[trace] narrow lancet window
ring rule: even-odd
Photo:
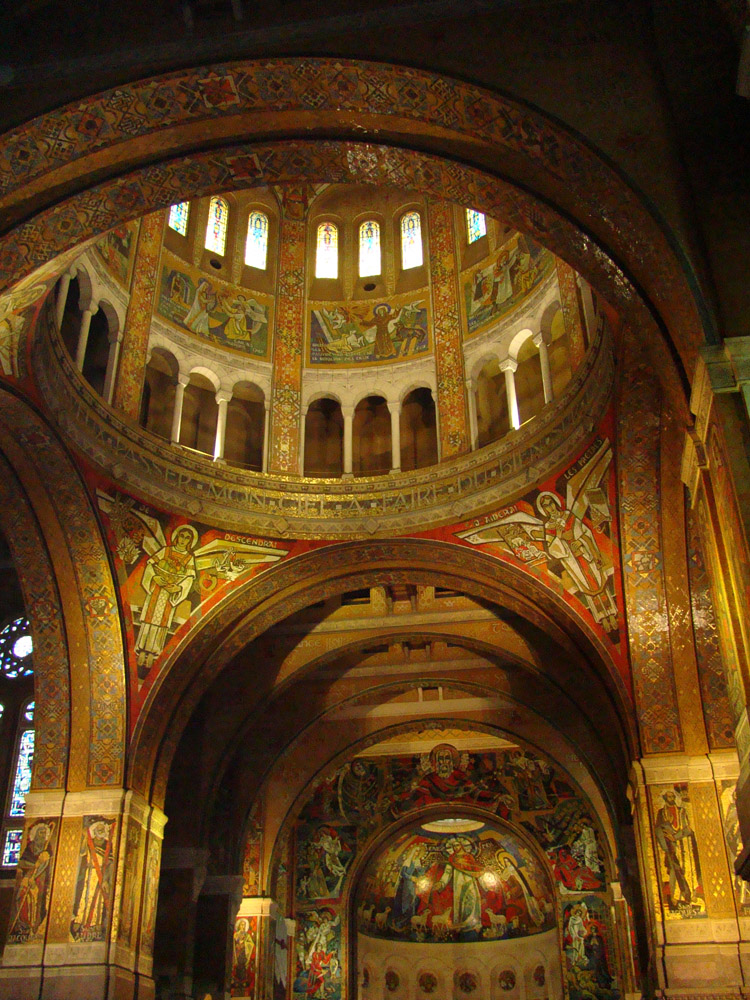
[[[186,236],[187,230],[189,211],[189,202],[184,202],[170,206],[168,220],[168,227],[183,236]]]
[[[223,257],[225,251],[229,210],[228,203],[222,198],[215,196],[211,198],[206,233],[205,249]]]
[[[475,210],[466,208],[466,216],[468,243],[471,244],[486,234],[486,219],[484,214]]]
[[[381,269],[380,224],[374,220],[368,220],[359,225],[359,271],[360,277],[380,275]]]
[[[245,264],[265,271],[267,260],[269,225],[268,217],[260,211],[252,211],[249,216],[245,254]]]
[[[316,278],[338,278],[338,228],[334,223],[324,222],[319,225],[317,230],[316,259],[315,274]]]
[[[421,228],[421,218],[419,212],[413,211],[404,214],[401,219],[401,253],[403,270],[421,266],[423,262],[423,250]]]

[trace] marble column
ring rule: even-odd
[[[541,331],[533,336],[533,341],[539,352],[545,404],[551,402],[553,398],[553,388],[550,369],[549,355],[545,336]]]
[[[264,397],[264,422],[263,435],[262,458],[262,470],[265,474],[268,470],[269,452],[270,416],[270,400]]]
[[[174,404],[171,433],[171,442],[178,445],[180,438],[183,406],[185,389],[190,380],[190,376],[180,373],[177,378],[175,389]]]
[[[397,401],[388,401],[387,403],[391,418],[391,435],[392,457],[392,464],[391,471],[396,472],[401,470],[401,450],[400,427],[401,404]]]
[[[116,375],[123,335],[122,331],[114,332],[109,333],[109,350],[103,395],[107,403],[112,403],[113,394]]]
[[[520,419],[517,400],[514,374],[518,367],[518,362],[511,358],[505,358],[499,365],[500,370],[504,372],[507,400],[509,420],[512,429],[518,429],[520,426]]]
[[[76,351],[75,364],[78,371],[82,373],[84,364],[89,334],[91,320],[98,310],[99,305],[93,303],[84,310],[83,310]]]
[[[341,407],[344,426],[343,429],[343,473],[346,475],[351,475],[353,470],[353,430],[354,406],[343,405]]]
[[[218,410],[215,439],[213,458],[220,461],[224,459],[226,429],[226,423],[228,402],[232,399],[232,392],[228,390],[220,390],[214,395],[218,406]]]
[[[61,326],[68,295],[70,283],[72,279],[75,275],[71,272],[67,272],[61,276],[57,292],[56,307],[56,319],[57,329]]]
[[[439,430],[440,452],[443,459],[467,453],[470,449],[470,441],[465,390],[464,362],[459,299],[459,278],[452,206],[447,202],[429,200],[427,207],[429,242],[429,261],[432,280],[431,297],[435,363],[437,382],[437,410],[439,414]]]
[[[159,285],[159,265],[165,224],[168,210],[159,210],[141,218],[132,274],[130,296],[124,329],[121,361],[115,382],[112,405],[126,417],[135,422],[139,420],[154,301]]]
[[[466,395],[468,407],[471,449],[476,451],[478,443],[478,428],[477,405],[476,393],[477,389],[475,380],[472,378],[466,378]]]

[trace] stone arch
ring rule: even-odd
[[[344,591],[372,585],[378,581],[400,579],[429,584],[440,575],[448,587],[498,603],[521,614],[556,637],[565,647],[581,652],[606,679],[623,719],[629,719],[624,683],[606,647],[564,601],[530,576],[485,554],[443,542],[404,539],[323,546],[275,566],[237,591],[213,610],[170,655],[151,688],[132,736],[131,781],[148,798],[151,783],[157,801],[163,801],[171,762],[182,732],[199,699],[228,662],[254,638],[294,611]],[[629,737],[635,748],[636,738],[631,728]]]
[[[35,765],[37,786],[79,788],[121,785],[124,777],[127,703],[123,646],[118,609],[118,599],[101,533],[88,497],[78,473],[50,428],[27,404],[7,391],[0,394],[0,444],[34,510],[38,530],[28,518],[25,529],[36,534],[37,545],[49,582],[36,581],[36,569],[22,553],[18,568],[22,582],[34,580],[34,596],[29,599],[28,611],[34,637],[45,652],[37,676],[37,725],[42,733],[49,732],[48,749]],[[33,448],[38,462],[51,472],[50,481],[55,483],[54,492],[47,489],[23,453]],[[70,694],[77,688],[84,690],[77,699]],[[69,751],[70,761],[67,776],[65,772]]]
[[[216,103],[210,83],[218,69],[193,68],[118,88],[117,95],[130,97],[132,108],[143,108],[139,122],[111,119],[112,92],[95,95],[75,103],[75,113],[109,121],[94,142],[78,134],[80,146],[62,151],[43,139],[65,125],[74,107],[56,110],[7,133],[5,160],[0,166],[0,204],[12,229],[0,244],[0,268],[7,286],[65,249],[124,221],[182,198],[287,179],[398,183],[454,200],[465,200],[531,234],[579,270],[638,326],[656,334],[659,356],[677,403],[686,415],[683,371],[691,373],[697,350],[706,338],[716,342],[715,321],[692,266],[662,222],[654,217],[643,199],[590,147],[537,110],[473,85],[402,66],[322,58],[304,60],[305,74],[299,72],[300,60],[290,58],[218,67],[237,100]],[[250,130],[262,140],[279,134],[253,118],[266,110],[266,100],[253,85],[256,73],[275,73],[274,128],[327,137],[326,106],[310,109],[303,96],[312,86],[336,113],[337,128],[382,140],[386,146],[332,142],[288,143],[275,147],[249,146],[197,154],[190,152],[219,118],[227,147]],[[172,122],[148,114],[149,96],[154,87],[201,93],[205,99],[186,104],[175,100]],[[443,112],[446,88],[463,107],[483,107],[481,128],[471,117],[447,124]],[[444,159],[469,132],[473,143],[470,168]],[[409,151],[415,117],[437,155]],[[70,197],[53,207],[43,192],[56,190],[64,173]],[[503,163],[511,184],[483,173],[487,163]],[[91,187],[103,157],[111,178]],[[10,166],[21,151],[28,166],[21,178]],[[26,206],[35,197],[39,212],[29,220]],[[145,147],[157,162],[151,166],[129,168],[145,162]],[[531,176],[535,177],[535,195],[521,190]],[[389,102],[375,102],[370,95],[388,92]],[[294,163],[284,163],[284,151],[295,152]],[[203,165],[203,184],[198,183],[197,163]],[[679,354],[684,371],[675,366],[673,352]]]

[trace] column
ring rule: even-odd
[[[441,424],[440,411],[437,405],[436,390],[431,387],[430,390],[431,399],[435,407],[436,419],[437,443],[437,457],[438,463],[442,461],[442,447]]]
[[[353,470],[353,428],[354,406],[345,405],[341,407],[344,425],[343,442],[343,475],[351,475]]]
[[[159,284],[159,264],[167,210],[159,210],[141,218],[131,282],[130,296],[124,329],[121,363],[115,381],[112,405],[135,423],[139,419],[154,300]]]
[[[518,408],[516,393],[514,374],[518,366],[518,362],[510,358],[506,358],[499,365],[500,370],[504,372],[508,407],[509,421],[513,429],[518,429],[520,426],[520,418]]]
[[[265,474],[268,470],[269,452],[270,412],[270,399],[264,397],[264,428],[263,439],[262,462],[262,470]]]
[[[281,220],[279,239],[280,246],[279,263],[279,296],[277,301],[276,326],[273,343],[273,373],[269,471],[273,473],[297,474],[300,464],[300,433],[302,368],[304,348],[305,260],[306,218],[293,218],[285,213]]]
[[[93,316],[98,310],[99,305],[93,303],[83,311],[77,345],[75,364],[79,372],[82,372],[84,363],[90,327],[90,323]]]
[[[103,395],[107,403],[111,404],[112,400],[121,344],[123,339],[123,333],[120,331],[109,333],[109,342],[110,346],[109,350]]]
[[[577,282],[577,275],[574,269],[560,259],[556,257],[556,269],[565,329],[568,340],[571,370],[575,371],[583,361],[586,349],[586,345],[579,304]]]
[[[478,422],[477,413],[476,384],[474,379],[470,377],[466,379],[466,394],[469,416],[469,424],[471,447],[472,450],[476,450],[478,441]]]
[[[57,329],[61,326],[71,280],[75,276],[70,271],[61,276],[57,294],[56,305],[56,319]]]
[[[216,401],[218,405],[218,411],[215,440],[214,451],[213,457],[215,461],[224,459],[226,424],[228,401],[232,398],[232,392],[228,390],[224,390],[220,389],[215,396]]]
[[[435,362],[437,381],[437,406],[440,454],[443,459],[467,453],[470,447],[465,390],[464,362],[459,299],[459,278],[452,206],[448,202],[428,200],[427,208],[429,243],[429,262],[432,279],[431,296]]]
[[[180,373],[177,378],[175,389],[174,405],[171,435],[171,441],[174,445],[179,443],[181,426],[182,414],[185,388],[189,383],[189,376],[184,374]]]
[[[306,418],[309,408],[309,404],[300,412],[299,449],[299,474],[304,476],[305,464],[305,452],[306,430]]]
[[[541,331],[533,336],[533,341],[539,352],[545,404],[551,402],[553,398],[553,389],[550,369],[549,356],[545,335]]]
[[[193,967],[193,997],[198,980],[228,985],[231,981],[235,951],[239,944],[234,935],[243,930],[236,918],[242,899],[243,875],[209,875],[204,881],[196,907],[195,938],[194,951],[202,957],[200,967]],[[260,942],[256,940],[252,943],[256,949]],[[197,996],[204,997],[202,987]]]
[[[401,467],[400,415],[401,409],[400,402],[396,401],[394,402],[388,401],[387,403],[391,418],[392,458],[392,467],[391,471],[395,472],[400,471]]]
[[[164,852],[161,867],[161,883],[166,894],[173,902],[169,912],[159,913],[159,924],[156,930],[160,940],[160,950],[165,966],[170,969],[171,976],[169,996],[183,1000],[193,997],[193,964],[198,900],[207,877],[209,850],[190,848],[172,848]],[[181,914],[179,925],[174,922],[173,915],[178,910]]]

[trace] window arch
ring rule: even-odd
[[[32,659],[31,655],[33,646],[28,619],[24,615],[7,623],[0,631],[0,670],[4,676],[11,680],[21,677],[30,676],[33,672]]]
[[[421,229],[421,217],[418,211],[409,211],[402,216],[400,226],[402,271],[423,265],[423,249]]]
[[[466,208],[467,241],[470,244],[474,242],[486,235],[486,219],[484,214],[473,209]]]
[[[4,814],[1,867],[6,869],[16,866],[19,860],[27,793],[31,786],[35,734],[34,725],[34,700],[28,700],[22,707],[19,718],[11,776],[5,806]]]
[[[169,211],[168,222],[168,227],[183,236],[187,236],[187,230],[189,214],[189,202],[185,201],[171,206]]]
[[[315,274],[316,278],[338,278],[338,227],[330,222],[323,222],[318,225],[316,243],[316,257]]]
[[[227,201],[219,196],[213,196],[210,201],[208,220],[206,232],[205,249],[221,256],[225,254],[229,208]]]
[[[381,274],[381,253],[380,226],[377,221],[371,219],[363,221],[359,227],[359,277],[366,277]]]
[[[260,211],[251,211],[248,220],[247,235],[245,251],[245,264],[261,270],[266,270],[269,232],[269,223],[268,216]]]

